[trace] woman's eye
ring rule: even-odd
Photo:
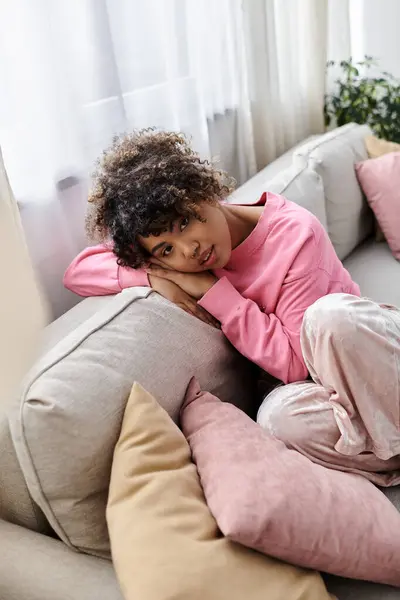
[[[186,217],[182,219],[180,225],[180,230],[182,231],[188,226],[189,222],[189,218]]]
[[[170,245],[165,247],[162,253],[162,256],[165,257],[169,256],[172,251],[172,246]]]

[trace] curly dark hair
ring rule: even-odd
[[[203,161],[190,147],[187,140],[183,134],[146,129],[115,137],[110,148],[104,151],[97,163],[86,221],[86,229],[90,240],[104,242],[112,239],[114,252],[118,259],[118,264],[135,268],[143,266],[150,257],[138,242],[138,236],[158,235],[166,230],[173,221],[182,216],[199,218],[198,205],[201,201],[214,202],[227,196],[234,189],[234,181],[207,161]]]

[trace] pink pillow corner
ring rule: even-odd
[[[181,417],[184,411],[185,411],[186,407],[202,395],[203,395],[199,383],[195,377],[192,377],[189,383],[185,393],[185,397],[180,410]]]
[[[400,152],[392,152],[379,157],[363,161],[355,165],[356,174],[360,185],[375,216],[393,254],[396,259],[400,261]]]
[[[194,423],[192,423],[192,418],[193,408],[196,407],[197,413],[201,408],[207,407],[208,404],[217,403],[224,404],[217,398],[210,393],[201,390],[198,380],[194,377],[192,377],[186,390],[185,397],[180,410],[180,424],[185,437],[189,437],[193,433],[196,428]],[[206,409],[205,416],[207,413]]]

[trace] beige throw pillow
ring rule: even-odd
[[[388,153],[400,151],[400,144],[399,144],[382,139],[372,135],[370,135],[365,137],[365,143],[369,158],[377,158],[383,155]]]
[[[113,560],[117,575],[126,600],[244,600],[326,600],[330,597],[319,574],[301,569],[262,555],[229,541],[221,535],[205,501],[196,468],[192,462],[189,446],[182,433],[152,396],[138,384],[134,384],[125,412],[120,437],[114,453],[107,514]]]

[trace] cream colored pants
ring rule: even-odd
[[[278,387],[267,396],[260,407],[257,420],[260,425],[291,448],[297,450],[315,462],[330,468],[361,474],[376,484],[385,487],[400,484],[400,311],[393,307],[377,304],[367,299],[343,294],[333,294],[320,299],[305,312],[301,335],[303,355],[313,381],[300,382]]]

